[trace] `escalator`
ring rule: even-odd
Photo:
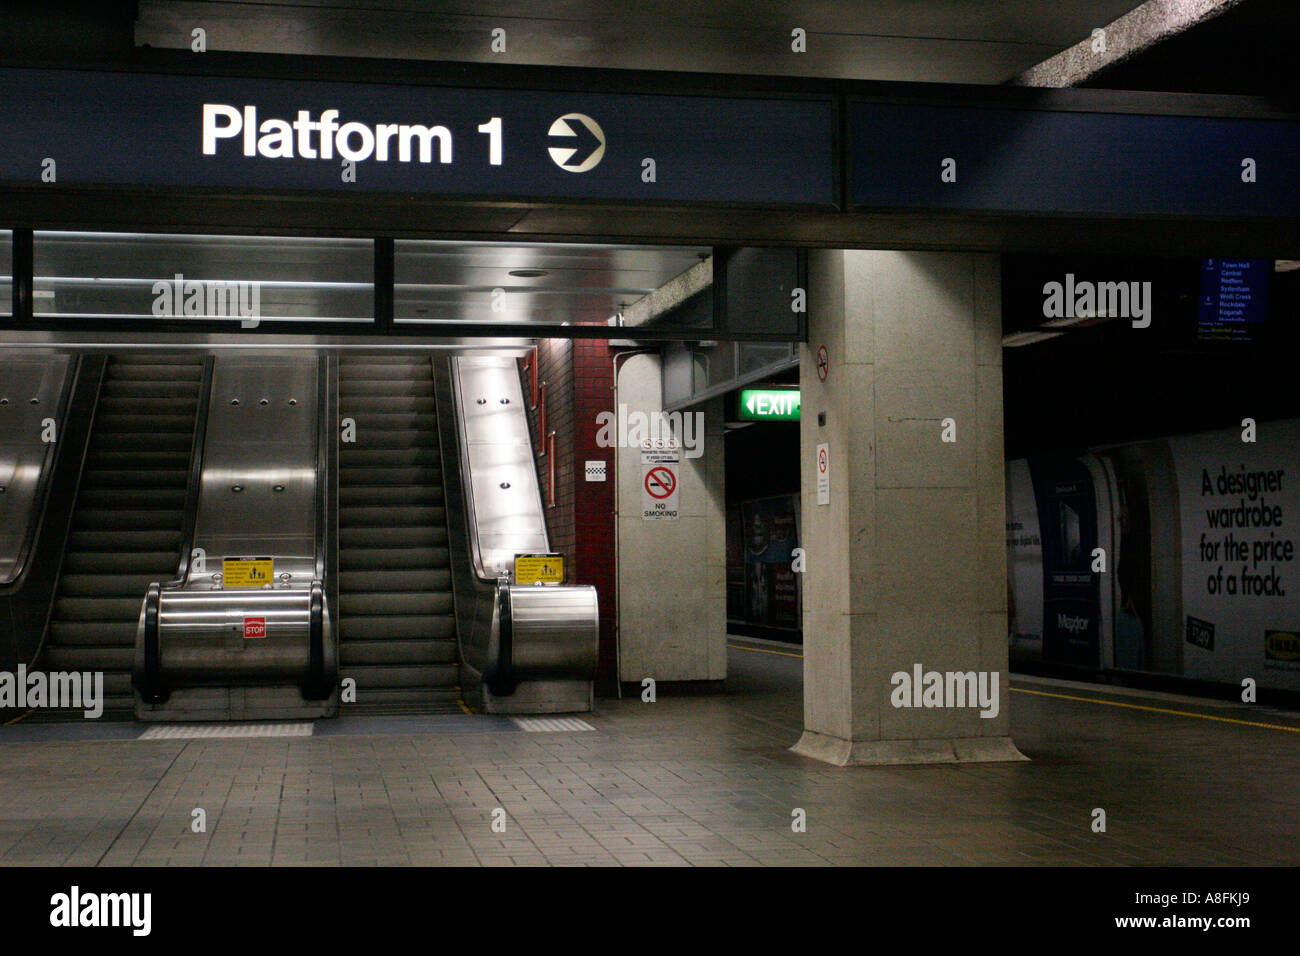
[[[141,598],[151,582],[170,580],[177,572],[184,535],[184,513],[205,363],[203,356],[119,356],[109,358],[101,387],[41,665],[48,671],[104,671],[105,717],[132,714],[131,670]]]
[[[338,629],[341,677],[356,680],[356,702],[348,707],[353,712],[424,713],[459,712],[458,656],[433,372],[429,356],[343,356],[339,363],[339,417],[355,421],[355,440],[339,443]]]

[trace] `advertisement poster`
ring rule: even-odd
[[[799,505],[797,496],[784,495],[745,502],[741,505],[745,552],[746,582],[746,622],[759,625],[796,629],[801,627],[800,585],[798,574],[792,568],[794,548],[798,547],[798,525]]]
[[[1169,440],[1178,483],[1182,539],[1184,632],[1182,649],[1186,676],[1237,682],[1253,676],[1260,686],[1294,687],[1300,684],[1300,579],[1295,556],[1300,546],[1300,420],[1259,423],[1255,442],[1244,442],[1239,429]]]

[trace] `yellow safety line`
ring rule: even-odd
[[[725,645],[730,648],[741,649],[754,652],[771,654],[779,656],[785,656],[800,659],[802,659],[802,654],[797,654],[734,644],[730,644]]]
[[[1300,734],[1300,727],[1281,725],[1250,721],[1193,712],[1189,712],[1120,702],[1094,698],[1090,698],[1039,691],[1014,687],[1010,689],[1015,692],[1104,705],[1208,720],[1261,728],[1281,730]]]
[[[1189,717],[1267,729],[1275,729],[1300,734],[1300,727],[1273,724],[1163,708],[1119,702],[1096,698],[1091,698],[1012,687],[1013,692],[1091,703],[1179,716]],[[726,647],[762,653],[798,658],[802,658],[802,654],[797,654],[728,643]]]
[[[472,715],[473,711],[466,705],[464,701],[458,699],[457,703],[458,703],[463,712],[468,715]]]
[[[16,723],[20,721],[30,714],[33,710],[29,709],[17,717],[5,722],[4,726],[8,726]]]

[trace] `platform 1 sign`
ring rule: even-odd
[[[560,553],[545,553],[541,554],[516,554],[514,576],[516,584],[562,584],[565,576],[564,559]]]
[[[273,558],[227,558],[223,560],[222,580],[223,586],[229,588],[259,588],[271,584],[274,578]]]
[[[740,391],[739,408],[739,420],[758,421],[798,421],[800,417],[800,392],[796,389],[744,389]]]
[[[236,189],[242,192],[304,190],[468,196],[478,199],[702,202],[835,208],[835,105],[832,97],[729,97],[436,87],[233,77],[0,68],[0,181],[57,188],[83,185]]]

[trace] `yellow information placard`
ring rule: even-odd
[[[228,588],[259,588],[272,583],[274,575],[273,562],[272,558],[224,558],[223,563],[223,585]]]
[[[564,557],[556,552],[546,554],[529,554],[517,555],[515,559],[515,584],[532,584],[540,582],[546,584],[561,584],[564,580]]]

